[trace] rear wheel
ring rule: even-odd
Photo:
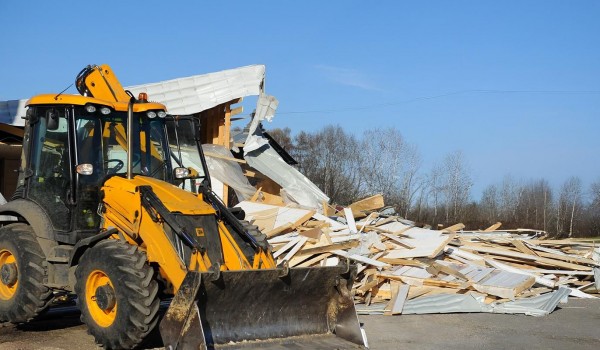
[[[44,254],[35,237],[34,231],[28,224],[17,223],[0,227],[0,320],[15,323],[27,322],[46,310],[52,298],[52,291],[43,284],[47,274]]]
[[[158,321],[159,300],[158,296],[158,285],[154,278],[154,271],[147,261],[146,255],[137,247],[117,240],[109,239],[100,242],[86,251],[80,260],[76,270],[76,276],[77,280],[75,290],[78,297],[78,304],[81,311],[81,320],[87,325],[89,333],[94,336],[97,343],[109,349],[128,349],[136,346],[154,329]]]

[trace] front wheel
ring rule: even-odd
[[[52,290],[43,284],[47,274],[45,258],[42,250],[36,238],[33,229],[28,225],[21,222],[0,227],[0,322],[6,321],[14,323],[28,322],[46,310],[52,299]]]
[[[160,304],[158,296],[158,285],[154,278],[154,272],[147,262],[146,254],[137,247],[124,242],[112,239],[100,242],[86,251],[80,260],[76,270],[76,283],[75,290],[78,297],[78,304],[81,311],[81,320],[87,325],[89,333],[94,336],[97,343],[108,349],[130,349],[141,343],[146,336],[154,329],[158,321],[158,311]]]

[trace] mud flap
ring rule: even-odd
[[[344,266],[323,267],[240,271],[224,271],[219,274],[189,272],[161,322],[160,331],[166,349],[210,349],[222,346],[229,348],[237,343],[241,346],[249,342],[260,348],[269,348],[268,344],[287,339],[301,342],[314,336],[328,336],[334,338],[342,344],[339,348],[362,348],[364,344],[360,326],[350,291],[355,271]]]

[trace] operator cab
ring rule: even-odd
[[[100,226],[100,217],[97,213],[100,201],[100,188],[109,176],[125,176],[127,172],[127,108],[116,102],[113,106],[91,103],[95,99],[78,96],[61,96],[59,100],[72,103],[49,104],[47,96],[41,95],[30,100],[27,114],[28,122],[24,143],[24,170],[20,176],[19,185],[25,189],[22,195],[45,208],[57,234],[67,243],[75,242],[79,233],[95,234]],[[166,131],[164,106],[153,103],[135,103],[132,124],[132,156],[131,165],[132,175],[143,175],[169,182],[174,180],[168,136]]]

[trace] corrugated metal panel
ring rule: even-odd
[[[179,115],[187,115],[197,113],[240,97],[259,95],[265,72],[265,65],[253,65],[217,72],[165,81],[125,87],[136,95],[140,92],[147,92],[150,100],[162,103],[167,106],[169,113]],[[0,101],[0,122],[20,126],[24,125],[25,107],[27,99],[19,100]]]
[[[544,316],[554,311],[560,302],[564,300],[565,304],[570,292],[569,288],[560,287],[559,289],[551,293],[547,293],[536,297],[527,298],[495,305],[493,311],[495,313],[518,314],[523,314],[533,316]]]
[[[535,297],[527,298],[509,302],[486,304],[484,302],[484,296],[474,293],[462,295],[452,294],[442,294],[420,297],[406,302],[402,312],[404,314],[454,313],[477,312],[509,314],[523,314],[533,316],[544,316],[554,311],[559,303],[567,300],[570,290],[561,286],[558,290]]]
[[[24,119],[21,117],[25,117],[26,111],[25,105],[28,99],[23,99],[21,100],[16,100],[0,101],[0,122],[13,125],[22,126],[24,125]]]
[[[454,313],[489,312],[488,308],[483,302],[484,297],[472,293],[470,294],[440,294],[421,297],[407,301],[406,302],[403,309],[402,314],[423,314],[446,313]]]
[[[125,87],[136,95],[141,92],[147,92],[150,100],[166,104],[169,114],[186,115],[197,113],[237,98],[254,95],[259,95],[265,72],[265,65],[253,65],[244,67],[188,77],[140,85]]]

